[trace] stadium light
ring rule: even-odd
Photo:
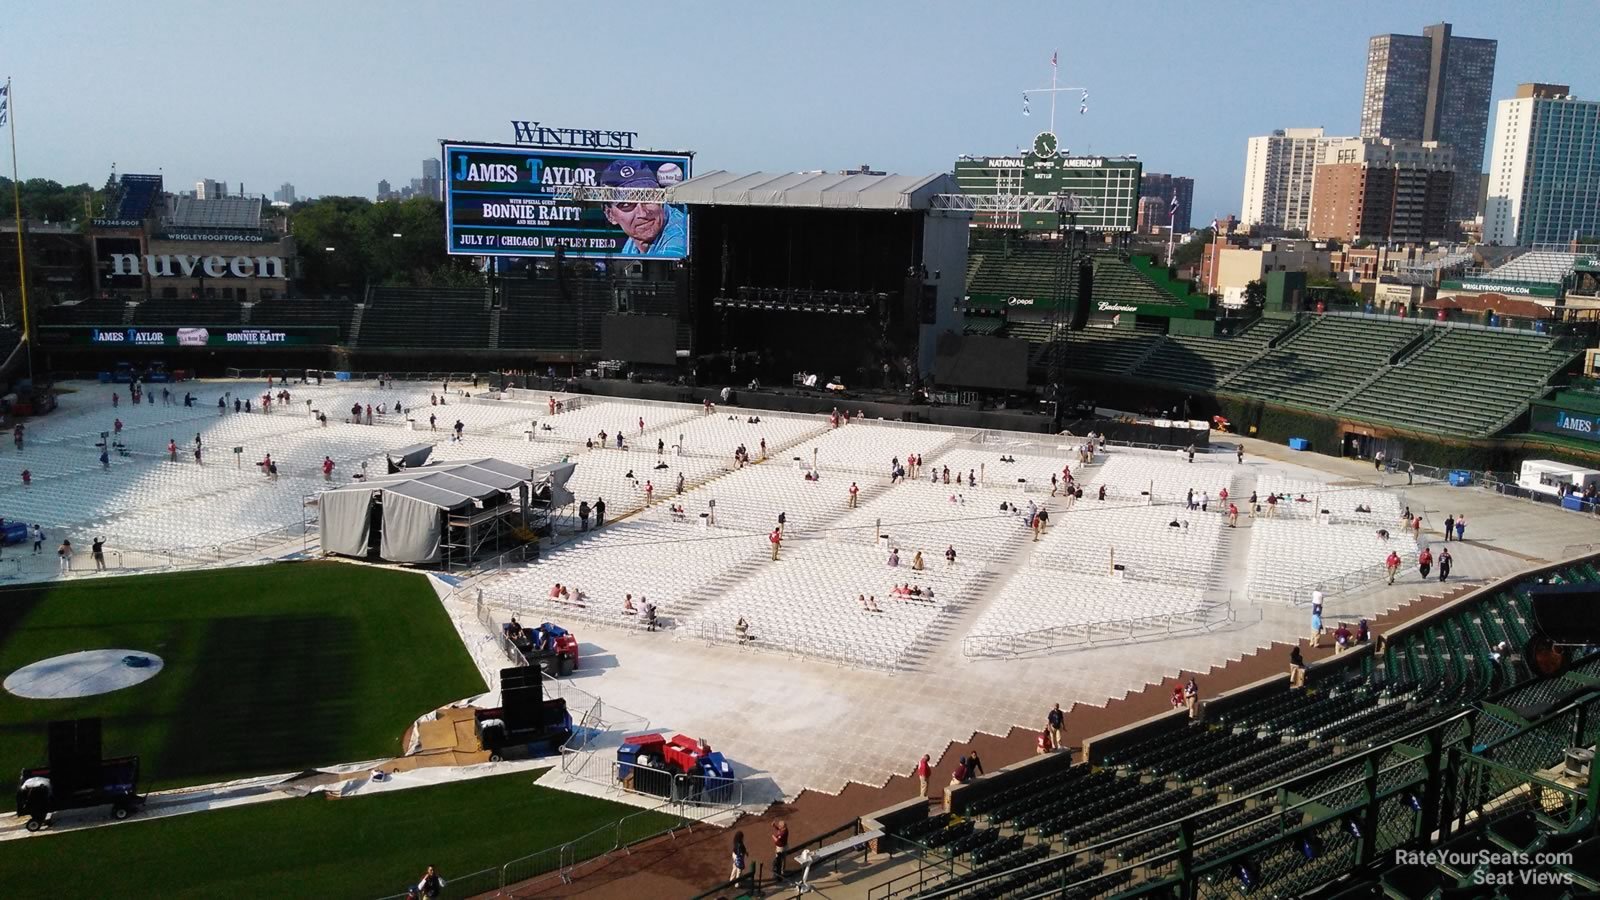
[[[324,248],[326,252],[335,252],[336,248],[332,246],[327,246]]]
[[[402,238],[404,233],[396,232],[391,234],[393,238]]]

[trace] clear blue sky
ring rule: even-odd
[[[1324,126],[1333,134],[1357,129],[1367,36],[1450,20],[1458,34],[1499,40],[1495,99],[1508,97],[1520,81],[1565,81],[1582,97],[1600,96],[1592,33],[1600,12],[1595,2],[1288,2],[1175,3],[841,2],[764,3],[331,2],[213,3],[148,0],[144,2],[14,2],[0,18],[0,72],[15,79],[22,176],[99,184],[110,171],[164,173],[172,190],[209,176],[263,194],[290,180],[303,195],[372,194],[380,177],[406,184],[444,137],[509,142],[512,117],[566,126],[638,130],[645,147],[697,150],[697,171],[835,169],[864,164],[899,173],[948,171],[957,155],[1011,153],[1046,124],[1048,103],[1035,97],[1031,119],[1021,116],[1021,90],[1049,83],[1049,53],[1059,47],[1062,83],[1091,89],[1089,114],[1079,117],[1070,99],[1057,117],[1063,145],[1076,153],[1137,154],[1147,168],[1196,178],[1196,223],[1238,210],[1246,137],[1279,127]]]

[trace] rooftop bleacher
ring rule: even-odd
[[[1581,255],[1569,252],[1542,250],[1531,250],[1485,273],[1487,277],[1509,280],[1560,283],[1571,275]]]
[[[357,343],[362,348],[485,348],[489,347],[490,317],[486,291],[478,288],[443,289],[386,287],[374,289],[364,311]]]
[[[164,220],[164,225],[176,228],[203,228],[256,229],[261,226],[263,202],[262,198],[238,197],[193,198],[177,197]]]
[[[153,175],[124,174],[115,182],[116,202],[115,208],[108,208],[105,213],[106,218],[118,219],[141,220],[148,216],[162,189],[162,175]]]

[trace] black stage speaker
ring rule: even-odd
[[[1533,633],[1524,647],[1525,662],[1535,674],[1547,677],[1559,674],[1569,665],[1578,647],[1600,643],[1600,617],[1595,614],[1600,608],[1600,590],[1589,584],[1564,584],[1560,585],[1538,585],[1528,590],[1532,609]]]
[[[81,719],[52,721],[48,726],[48,763],[58,791],[92,783],[96,777],[102,758],[101,721],[98,717]]]
[[[1085,327],[1093,301],[1093,266],[1087,260],[1079,265],[1077,273],[1077,298],[1072,311],[1071,330],[1080,330]]]
[[[542,727],[542,674],[538,666],[532,666],[501,669],[501,707],[509,730],[518,730]]]

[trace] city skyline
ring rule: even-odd
[[[1565,82],[1579,98],[1600,97],[1600,78],[1586,65],[1580,29],[1530,29],[1529,21],[1563,21],[1587,5],[1547,3],[1544,17],[1485,3],[1346,4],[1332,10],[1240,4],[1223,15],[1174,6],[1165,21],[1186,42],[1130,68],[1125,60],[1150,41],[1147,28],[1109,6],[1023,5],[1003,16],[977,16],[970,6],[893,3],[864,9],[827,2],[804,10],[765,9],[760,21],[711,15],[610,34],[611,57],[636,63],[599,67],[585,42],[539,42],[537,59],[483,53],[480,43],[446,29],[414,29],[433,6],[401,3],[387,22],[305,3],[230,11],[230,21],[252,41],[185,44],[182,53],[156,56],[132,82],[116,66],[116,47],[154,46],[202,9],[192,3],[156,2],[132,19],[103,14],[98,6],[20,9],[0,34],[0,55],[13,78],[21,176],[99,184],[110,171],[163,173],[170,189],[219,172],[249,186],[294,183],[302,196],[372,195],[377,178],[407,178],[443,137],[510,142],[512,119],[536,119],[553,125],[638,131],[645,147],[696,150],[698,170],[838,170],[866,164],[907,175],[950,171],[957,155],[1014,154],[1048,125],[1048,102],[1035,95],[1030,116],[1022,116],[1022,92],[1049,83],[1051,53],[1059,50],[1061,83],[1089,88],[1088,113],[1079,116],[1076,99],[1057,108],[1061,146],[1076,154],[1137,155],[1147,170],[1194,178],[1194,225],[1238,212],[1247,139],[1280,128],[1323,126],[1330,135],[1359,134],[1368,39],[1379,33],[1413,34],[1444,20],[1463,34],[1499,42],[1492,100],[1509,98],[1521,81]],[[488,3],[477,15],[501,28],[537,27],[551,7]],[[274,78],[193,79],[195,68],[247,69],[269,66]],[[372,37],[357,80],[349,77],[348,33]],[[83,103],[113,83],[132,92],[127,103]],[[971,46],[997,47],[989,61],[969,65]],[[673,46],[701,46],[709,40],[716,51],[674,55]],[[1304,52],[1307,34],[1317,35],[1317,53]],[[660,66],[636,65],[655,54]],[[899,34],[887,44],[872,35]]]

